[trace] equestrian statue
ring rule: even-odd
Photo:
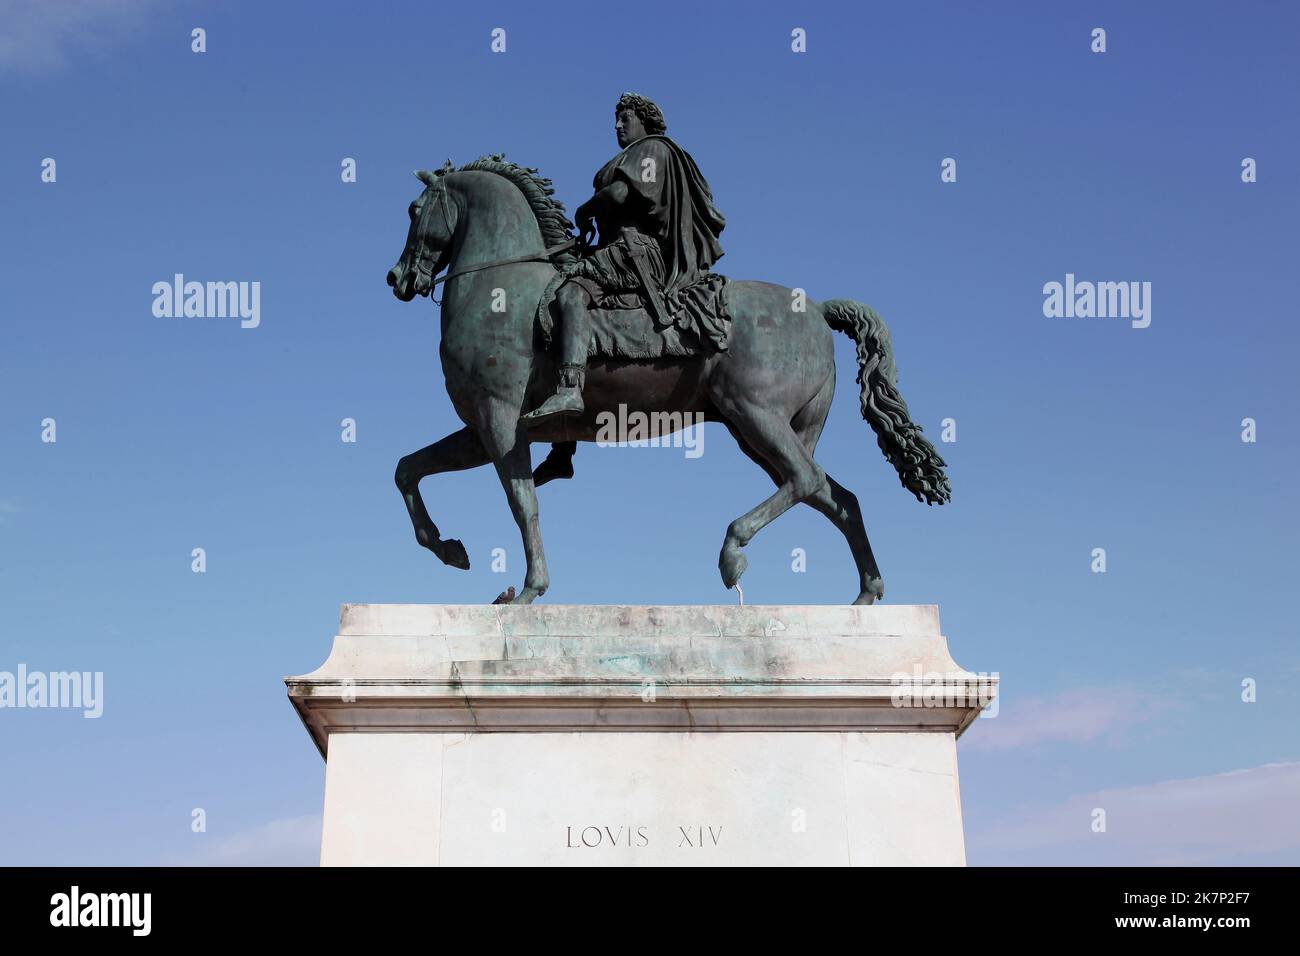
[[[401,301],[429,295],[442,283],[440,354],[449,397],[465,427],[400,460],[395,476],[419,542],[447,565],[467,570],[469,558],[460,540],[443,538],[420,496],[419,482],[428,475],[494,465],[522,537],[528,570],[513,603],[531,603],[549,588],[535,488],[553,479],[571,478],[577,441],[597,441],[602,416],[631,413],[720,422],[777,487],[775,493],[728,525],[718,562],[724,587],[736,589],[748,562],[741,549],[764,527],[800,501],[823,513],[847,539],[860,581],[854,604],[871,604],[885,593],[856,497],[823,471],[813,456],[835,392],[833,330],[856,342],[862,413],[905,488],[927,504],[942,504],[951,497],[945,463],[911,418],[899,392],[889,330],[870,307],[844,298],[815,302],[798,290],[764,282],[731,280],[711,269],[724,254],[719,239],[726,223],[695,160],[670,137],[661,108],[643,96],[625,92],[615,106],[615,132],[620,150],[595,176],[593,195],[568,219],[548,179],[499,155],[416,174],[426,188],[411,205],[407,245],[386,280]],[[534,470],[530,445],[551,443],[549,456]]]

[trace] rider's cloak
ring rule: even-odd
[[[710,189],[691,155],[666,135],[648,135],[623,149],[595,175],[594,187],[598,191],[618,181],[625,182],[631,193],[623,207],[619,222],[599,222],[602,245],[617,238],[619,227],[630,225],[658,242],[663,255],[665,296],[673,300],[686,288],[694,284],[724,253],[718,238],[725,225],[725,219],[714,204]]]

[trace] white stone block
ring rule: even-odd
[[[289,696],[327,762],[322,865],[963,865],[964,859],[955,741],[995,693],[997,681],[964,671],[950,658],[934,606],[820,607],[427,606],[345,605],[331,655],[316,672],[287,680]]]

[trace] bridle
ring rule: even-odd
[[[430,280],[430,297],[437,283],[433,275],[442,252],[432,256],[416,255],[414,265],[417,276],[426,277]],[[438,194],[448,238],[448,249],[454,229],[449,212],[445,183],[439,183]],[[422,206],[420,212],[420,221],[427,213],[427,207]],[[426,244],[422,238],[420,244],[421,251]],[[417,234],[419,230],[419,221],[417,221]],[[427,264],[426,259],[430,260],[432,264]]]

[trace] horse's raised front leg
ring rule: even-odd
[[[466,427],[420,450],[402,458],[397,466],[394,479],[406,505],[419,544],[434,553],[444,564],[461,569],[470,568],[468,556],[462,543],[455,539],[443,540],[436,525],[432,522],[419,491],[419,481],[429,475],[472,468],[486,464],[489,460],[488,454],[476,432]]]
[[[528,604],[544,593],[550,585],[543,547],[535,488],[533,479],[527,424],[519,421],[519,409],[506,407],[506,402],[492,402],[483,425],[483,443],[497,471],[514,517],[520,530],[527,564],[524,586],[511,603]]]

